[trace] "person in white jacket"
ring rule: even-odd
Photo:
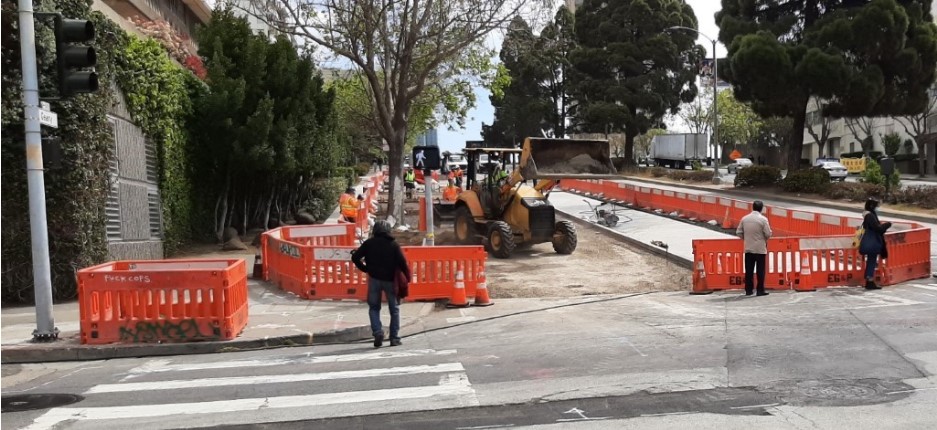
[[[752,207],[754,211],[742,218],[736,232],[738,236],[744,240],[745,264],[745,296],[751,296],[754,291],[754,276],[757,272],[757,296],[765,296],[769,294],[765,291],[765,271],[767,251],[767,241],[771,238],[772,234],[768,219],[763,215],[764,205],[762,201],[754,201]]]

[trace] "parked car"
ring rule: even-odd
[[[732,163],[727,166],[728,173],[733,174],[737,174],[739,170],[752,166],[753,164],[752,160],[747,158],[738,158]]]
[[[817,166],[822,168],[828,172],[832,181],[838,181],[842,182],[845,181],[848,175],[848,169],[842,164],[838,161],[823,161]]]

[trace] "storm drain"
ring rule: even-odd
[[[2,396],[0,399],[0,407],[2,407],[2,413],[27,411],[32,410],[47,409],[72,404],[85,399],[81,396],[72,394],[23,394],[19,395]]]

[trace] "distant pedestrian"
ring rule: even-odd
[[[880,256],[884,259],[888,259],[888,252],[884,236],[886,232],[893,224],[889,222],[882,223],[879,219],[878,215],[879,203],[876,199],[870,197],[865,204],[863,215],[863,219],[862,228],[865,229],[859,244],[859,253],[866,256],[866,265],[864,274],[866,282],[864,287],[868,290],[881,289],[875,282],[875,272],[878,265],[878,259]]]
[[[401,345],[399,334],[400,323],[398,298],[395,292],[395,281],[398,271],[404,275],[409,282],[411,278],[409,267],[400,247],[391,234],[391,226],[386,220],[380,220],[375,223],[372,236],[353,252],[351,259],[357,268],[368,275],[368,291],[367,300],[369,307],[369,316],[372,333],[374,337],[374,348],[381,347],[384,339],[384,334],[380,316],[382,291],[386,298],[390,316],[390,346],[396,346]]]
[[[767,241],[771,238],[772,234],[768,219],[762,214],[765,205],[760,201],[755,201],[752,206],[753,212],[742,218],[736,232],[744,241],[745,263],[745,296],[753,295],[754,285],[754,272],[757,272],[757,296],[765,296],[769,294],[765,291],[765,270],[767,250]]]

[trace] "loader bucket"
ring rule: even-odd
[[[525,140],[520,166],[522,175],[526,179],[597,179],[617,177],[617,171],[611,161],[608,141],[600,140],[529,138]]]

